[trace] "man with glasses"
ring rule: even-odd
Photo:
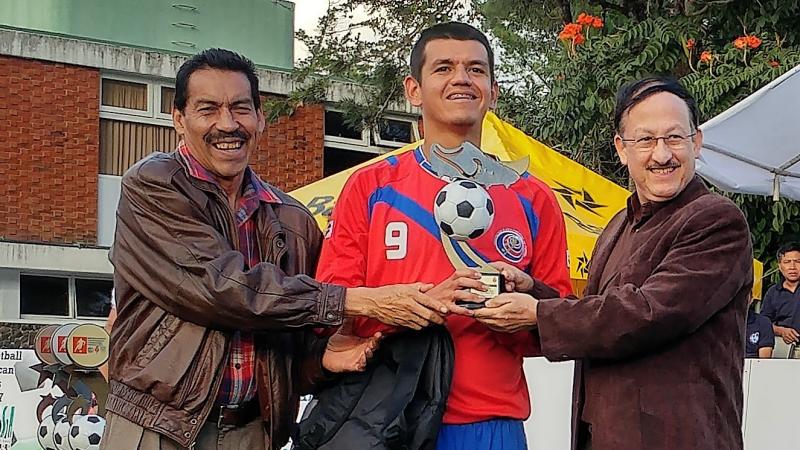
[[[793,353],[792,358],[800,359],[800,349],[796,346],[800,338],[800,291],[797,287],[800,283],[800,243],[789,243],[782,246],[777,252],[778,264],[781,275],[781,281],[768,289],[764,297],[761,313],[771,321],[775,336],[780,337],[786,345],[790,345]]]
[[[577,360],[573,410],[573,448],[603,450],[742,449],[742,379],[747,301],[753,283],[751,239],[744,216],[731,201],[709,191],[695,173],[695,159],[699,156],[702,140],[695,101],[681,85],[670,79],[651,77],[628,84],[619,91],[614,121],[616,134],[613,142],[620,160],[627,168],[636,188],[625,209],[612,219],[596,243],[584,298],[539,300],[534,311],[543,354],[552,361]],[[486,306],[527,294],[509,293],[488,301]],[[476,318],[492,313],[491,306],[475,312]]]

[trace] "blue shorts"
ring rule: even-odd
[[[526,438],[522,421],[506,419],[497,419],[488,421],[459,425],[452,425],[442,424],[438,436],[436,450],[527,450]]]

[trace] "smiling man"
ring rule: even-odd
[[[457,300],[479,301],[483,299],[468,290],[484,288],[474,268],[494,263],[499,268],[516,268],[526,281],[517,288],[536,293],[533,277],[558,289],[554,295],[568,295],[571,291],[567,267],[565,224],[553,192],[542,182],[526,172],[510,185],[486,183],[497,214],[484,233],[456,243],[438,227],[434,212],[436,194],[450,182],[432,167],[432,147],[456,148],[467,142],[479,147],[484,116],[496,103],[499,88],[494,75],[494,55],[486,37],[480,31],[465,23],[449,22],[435,25],[423,31],[411,51],[410,74],[405,79],[405,93],[410,103],[422,109],[424,141],[417,149],[362,168],[350,177],[333,212],[331,234],[324,242],[318,279],[348,286],[377,286],[394,283],[421,282],[437,284],[427,293],[450,306],[452,313],[445,324],[454,342],[455,354],[452,383],[437,443],[438,450],[519,450],[527,448],[522,421],[530,415],[531,405],[521,358],[535,354],[535,334],[521,326],[527,309],[534,303],[526,298],[506,302],[490,321],[475,320],[471,311],[454,305]],[[356,319],[355,330],[364,337],[377,333],[407,332],[367,319]],[[446,245],[458,249],[456,257],[446,251]],[[420,329],[419,325],[411,323],[405,328]]]
[[[265,126],[254,65],[248,59],[227,50],[209,49],[187,60],[177,73],[173,114],[174,125],[182,139],[174,153],[156,153],[133,166],[123,177],[114,245],[111,252],[118,314],[112,330],[107,427],[102,445],[111,450],[199,449],[279,449],[288,439],[301,394],[309,391],[325,373],[362,370],[376,345],[378,334],[361,338],[336,334],[329,339],[317,337],[311,327],[339,326],[345,316],[361,315],[399,326],[411,314],[419,324],[440,323],[447,306],[421,292],[432,286],[406,285],[350,289],[313,280],[323,236],[309,212],[295,200],[259,178],[247,164],[256,149]],[[396,308],[409,313],[395,315]]]
[[[702,140],[695,101],[681,85],[670,79],[651,77],[623,86],[617,97],[614,144],[620,160],[627,168],[636,188],[626,207],[612,219],[596,242],[584,298],[540,300],[530,321],[537,322],[543,355],[554,361],[576,359],[573,448],[600,450],[673,450],[742,449],[742,388],[745,323],[749,293],[753,284],[751,239],[744,216],[730,200],[710,192],[695,174],[695,159],[699,156]],[[503,294],[491,303],[524,294]],[[488,307],[475,315],[492,312]]]

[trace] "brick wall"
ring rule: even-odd
[[[251,164],[259,175],[265,180],[288,192],[322,178],[323,170],[324,130],[324,106],[320,104],[301,106],[290,116],[285,116],[272,123],[268,123],[260,144],[259,150],[251,159]]]
[[[6,147],[0,155],[0,240],[11,240],[60,243],[96,243],[99,151],[99,105],[100,75],[98,70],[55,63],[4,56],[0,56],[0,135]],[[322,178],[323,171],[324,105],[317,104],[299,107],[294,114],[268,124],[258,150],[250,162],[260,176],[287,192]]]
[[[0,156],[0,239],[46,242],[71,243],[78,242],[92,244],[96,242],[97,220],[97,189],[99,126],[99,71],[73,66],[4,56],[0,56],[0,137],[4,143]]]

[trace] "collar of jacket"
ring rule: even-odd
[[[257,233],[256,237],[260,251],[262,261],[273,262],[278,266],[286,251],[285,235],[278,216],[274,208],[280,207],[283,202],[276,194],[277,202],[267,202],[261,201],[255,215]],[[186,160],[176,151],[171,153],[180,166],[182,174],[197,189],[206,193],[204,206],[210,209],[214,215],[218,215],[224,222],[219,229],[233,247],[238,250],[238,234],[233,215],[226,196],[218,184],[192,176]],[[270,187],[270,192],[275,193]]]
[[[708,192],[708,189],[698,175],[694,175],[692,179],[683,190],[675,197],[669,200],[662,202],[650,202],[642,204],[635,192],[628,198],[626,214],[628,220],[636,227],[640,226],[659,211],[663,209],[675,210],[689,203],[698,197]]]
[[[202,166],[198,160],[193,156],[190,150],[184,141],[180,141],[177,146],[175,151],[178,155],[189,175],[193,178],[208,182],[212,184],[219,185],[214,180],[214,176],[209,170]],[[271,203],[280,203],[282,202],[269,185],[261,180],[248,164],[245,170],[243,181],[240,191],[245,191],[245,183],[249,183],[255,191],[260,201]]]

